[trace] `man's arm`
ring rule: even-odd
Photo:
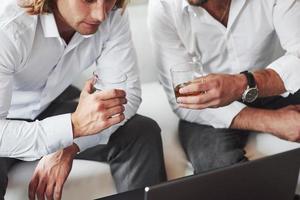
[[[160,0],[149,0],[149,12],[148,22],[156,59],[156,65],[159,69],[160,75],[160,80],[168,97],[171,106],[174,111],[180,118],[190,122],[209,125],[219,128],[228,128],[230,125],[233,119],[246,105],[239,102],[234,102],[227,106],[221,108],[197,110],[195,109],[185,109],[179,106],[175,97],[171,80],[170,67],[178,64],[179,63],[185,63],[191,61],[192,58],[185,46],[182,42],[179,35],[173,19],[172,6],[163,4]]]
[[[79,147],[81,151],[99,144],[107,142],[111,134],[113,133],[129,119],[136,114],[138,108],[141,102],[141,90],[139,77],[138,75],[137,60],[133,44],[132,42],[127,10],[122,16],[118,10],[112,18],[107,20],[111,20],[109,24],[109,37],[101,54],[101,55],[97,61],[97,67],[99,67],[103,73],[101,75],[108,77],[112,74],[117,73],[121,73],[127,76],[126,87],[126,95],[127,103],[125,106],[125,120],[120,123],[109,128],[103,131],[96,135],[85,137],[80,138],[75,140],[75,142]],[[103,141],[103,137],[105,137],[107,141]]]
[[[38,159],[42,156],[53,152],[59,149],[71,145],[73,141],[72,132],[72,127],[70,123],[70,116],[66,115],[59,116],[41,121],[36,121],[31,123],[23,121],[6,120],[11,105],[13,82],[14,75],[24,58],[24,55],[18,41],[14,41],[8,33],[1,29],[0,34],[1,41],[0,56],[0,157],[12,157],[25,160],[33,160]],[[62,123],[62,126],[58,125]]]
[[[235,101],[241,100],[243,94],[247,87],[247,80],[245,75],[241,74],[230,75],[228,74],[211,74],[204,77],[199,78],[193,81],[187,87],[181,88],[179,92],[186,95],[191,94],[194,95],[178,98],[177,101],[181,107],[191,109],[196,109],[215,108],[229,105],[230,104]],[[265,70],[260,70],[253,73],[258,89],[259,93],[259,97],[263,97],[276,96],[280,95],[286,92],[284,84],[277,72],[272,69],[267,69]]]
[[[246,108],[241,111],[234,119],[232,123],[231,128],[237,129],[250,130],[254,131],[271,133],[276,136],[282,139],[295,142],[300,142],[300,128],[299,124],[300,118],[300,105],[292,105],[290,106],[276,110],[271,110],[251,108]]]
[[[276,60],[264,69],[253,73],[259,89],[259,96],[263,97],[279,95],[288,96],[286,95],[296,93],[300,88],[300,25],[300,2],[296,0],[278,0],[274,6],[273,15],[273,21],[274,27],[283,49],[286,50],[286,54]],[[209,107],[218,107],[227,105],[236,100],[240,99],[242,93],[245,89],[245,80],[239,79],[240,75],[239,74],[233,75],[216,74],[205,77],[205,81],[196,81],[186,88],[182,88],[181,93],[186,94],[193,92],[206,91],[205,95],[197,95],[197,97],[191,98],[180,98],[179,100],[184,108],[194,108],[201,109]]]
[[[36,169],[30,184],[29,187],[29,198],[34,199],[35,195],[41,197],[46,196],[50,199],[60,199],[63,185],[67,178],[71,169],[73,160],[75,156],[79,151],[83,151],[88,148],[99,144],[102,137],[104,134],[107,138],[116,130],[135,114],[140,104],[141,100],[140,96],[141,94],[140,86],[137,69],[137,63],[130,32],[127,13],[122,16],[118,10],[112,20],[110,17],[106,20],[111,20],[109,38],[101,55],[97,62],[98,66],[102,69],[102,75],[110,76],[107,74],[116,73],[123,73],[127,75],[126,88],[126,95],[127,103],[122,111],[123,122],[112,126],[108,126],[106,130],[99,131],[99,134],[76,139],[73,145],[43,158]],[[108,98],[108,93],[115,91],[113,90],[102,91],[97,91],[92,94],[87,94],[87,96],[96,95]],[[86,112],[86,108],[94,104],[86,102],[82,107],[83,112]],[[84,121],[89,122],[84,117],[80,120],[76,120],[77,115],[73,115],[75,123]],[[78,127],[80,132],[87,129]],[[114,113],[113,115],[118,115],[118,113]],[[94,118],[95,120],[99,120],[99,118]],[[75,133],[78,128],[75,127]],[[80,102],[78,106],[80,108]],[[87,119],[90,116],[86,116]]]

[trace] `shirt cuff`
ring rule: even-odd
[[[272,69],[278,73],[284,84],[287,91],[287,92],[281,95],[285,97],[289,95],[289,94],[293,94],[299,90],[300,88],[300,60],[297,56],[290,54],[286,54],[286,55],[278,59],[269,65],[267,68]]]
[[[237,101],[236,101],[225,107],[215,108],[210,108],[202,110],[200,110],[178,109],[176,113],[182,119],[191,122],[200,124],[205,125],[213,126],[215,128],[230,128],[231,125],[233,120],[241,111],[243,109],[247,106],[246,105]]]
[[[63,114],[65,115],[60,115],[52,117],[47,118],[41,121],[41,124],[46,134],[47,144],[48,149],[50,154],[51,153],[58,151],[57,150],[65,148],[73,144],[73,134],[71,120],[71,114]]]
[[[234,102],[230,104],[230,105],[218,108],[215,108],[207,109],[207,112],[210,113],[206,116],[210,116],[211,119],[207,119],[211,122],[211,125],[215,128],[230,128],[231,125],[234,118],[246,107],[248,107],[246,105],[237,101]]]
[[[74,142],[78,147],[80,150],[78,153],[85,151],[87,149],[100,144],[107,144],[109,139],[111,135],[114,131],[112,127],[109,128],[95,135],[82,137],[78,138],[75,139]]]

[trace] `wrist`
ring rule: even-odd
[[[80,150],[78,146],[76,145],[78,144],[73,143],[72,145],[64,149],[64,150],[66,153],[67,154],[71,156],[73,158],[76,156],[74,155],[78,155],[77,154]]]
[[[235,90],[237,99],[238,100],[242,99],[242,96],[245,91],[247,88],[248,83],[247,82],[247,77],[246,79],[245,75],[241,74],[236,74],[235,76],[236,92]]]
[[[77,117],[75,113],[72,113],[71,116],[72,129],[73,133],[73,137],[74,139],[80,137],[80,128],[79,123],[77,119]]]

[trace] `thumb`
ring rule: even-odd
[[[89,79],[85,84],[84,88],[83,88],[82,92],[86,93],[91,94],[94,92],[94,79]]]

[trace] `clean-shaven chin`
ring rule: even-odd
[[[84,33],[88,34],[92,34],[96,32],[98,29],[100,25],[100,23],[94,23],[82,22],[81,25],[82,28]]]

